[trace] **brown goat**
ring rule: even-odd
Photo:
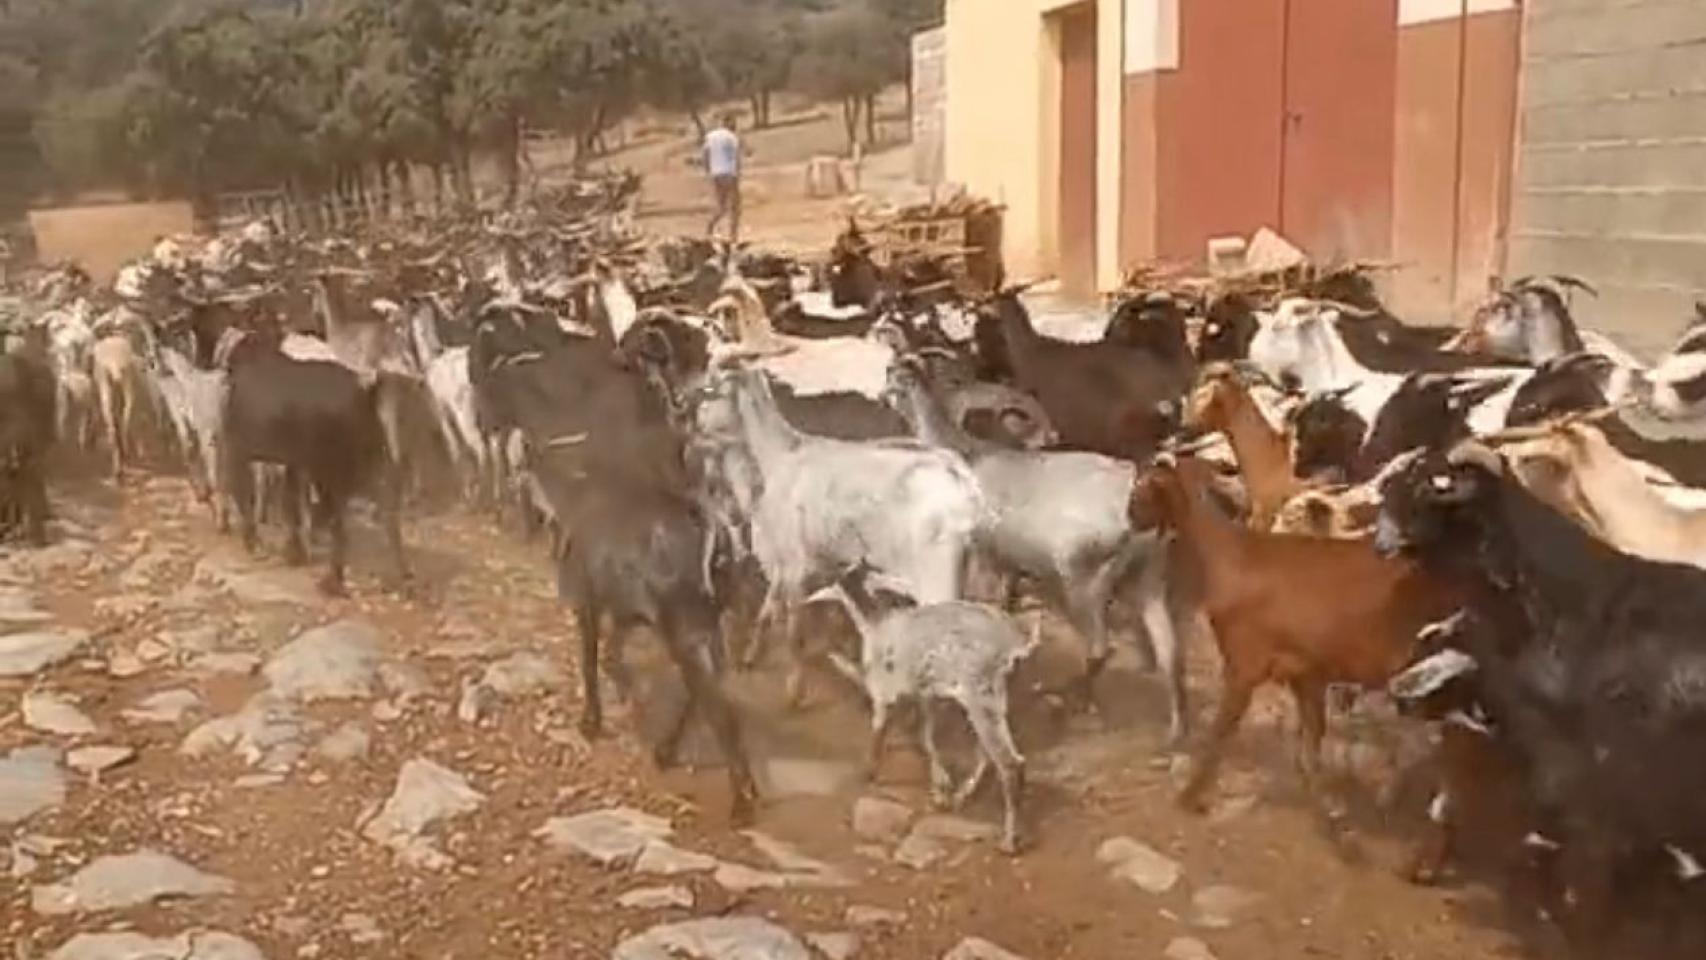
[[[1334,682],[1378,689],[1408,663],[1418,631],[1461,607],[1451,590],[1408,561],[1380,557],[1370,543],[1292,536],[1248,530],[1221,514],[1208,498],[1214,467],[1202,460],[1164,455],[1137,477],[1129,507],[1134,525],[1166,527],[1176,531],[1180,561],[1200,588],[1202,607],[1214,629],[1223,663],[1223,690],[1213,727],[1199,750],[1191,778],[1178,797],[1185,808],[1201,812],[1204,792],[1213,784],[1224,747],[1246,713],[1255,690],[1269,682],[1286,684],[1295,698],[1302,731],[1299,764],[1310,800],[1316,801],[1320,748],[1325,729],[1327,686]]]
[[[1268,422],[1235,366],[1217,363],[1204,368],[1186,405],[1182,424],[1189,430],[1221,433],[1226,437],[1237,460],[1250,503],[1249,527],[1258,530],[1270,530],[1284,504],[1314,486],[1293,474],[1288,437]]]

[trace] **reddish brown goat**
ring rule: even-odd
[[[1203,609],[1214,629],[1223,663],[1223,689],[1214,724],[1198,753],[1191,778],[1178,797],[1182,806],[1201,812],[1204,794],[1213,784],[1225,745],[1240,723],[1256,690],[1268,682],[1286,684],[1295,698],[1302,731],[1299,764],[1309,798],[1316,800],[1321,742],[1325,731],[1327,685],[1335,682],[1379,689],[1410,660],[1418,631],[1462,606],[1452,590],[1408,561],[1380,557],[1369,542],[1320,539],[1249,530],[1224,516],[1207,497],[1215,468],[1202,460],[1164,455],[1137,477],[1129,506],[1132,521],[1141,527],[1162,526],[1176,531],[1179,557],[1200,589]]]
[[[1294,476],[1287,436],[1268,422],[1237,369],[1228,364],[1214,364],[1202,369],[1197,386],[1186,403],[1183,425],[1190,429],[1223,434],[1233,449],[1250,503],[1249,527],[1258,530],[1270,530],[1285,503],[1315,486]]]

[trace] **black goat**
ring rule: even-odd
[[[686,696],[653,751],[659,767],[672,766],[689,717],[697,709],[716,737],[729,768],[732,822],[750,823],[757,792],[740,737],[736,712],[717,682],[722,646],[718,606],[704,571],[705,524],[694,505],[676,493],[643,485],[574,481],[565,473],[576,468],[559,457],[547,457],[536,467],[545,493],[573,533],[558,561],[559,595],[574,608],[581,639],[583,702],[580,729],[588,738],[602,735],[602,712],[598,681],[604,615],[609,614],[614,624],[610,654],[620,664],[623,635],[636,626],[649,627],[661,641],[685,684]],[[612,667],[620,688],[625,671]]]
[[[1471,436],[1467,417],[1477,405],[1510,386],[1510,380],[1500,377],[1471,380],[1455,378],[1445,374],[1417,373],[1406,377],[1364,433],[1361,418],[1345,407],[1337,392],[1321,394],[1307,400],[1293,415],[1295,469],[1301,477],[1339,477],[1350,482],[1367,481],[1400,454],[1413,449],[1442,449]]]
[[[286,559],[296,565],[308,559],[300,518],[305,481],[315,494],[316,523],[328,528],[331,538],[329,569],[320,586],[329,594],[343,594],[347,542],[344,511],[351,495],[377,480],[379,504],[395,571],[400,580],[408,575],[400,529],[401,476],[387,463],[385,437],[378,411],[385,378],[365,387],[350,369],[327,361],[296,361],[279,353],[275,338],[253,333],[232,349],[226,361],[231,376],[222,416],[224,439],[221,468],[228,493],[237,503],[245,546],[252,551],[257,547],[253,462],[284,466],[284,513],[288,530]]]
[[[1180,397],[1193,383],[1194,367],[1180,327],[1177,344],[1167,343],[1158,351],[1154,345],[1165,336],[1146,333],[1144,350],[1115,343],[1076,344],[1052,339],[1038,334],[1016,292],[1001,293],[979,314],[978,347],[997,344],[1010,363],[1015,385],[1038,398],[1064,447],[1144,460],[1172,428]]]
[[[1541,365],[1534,375],[1517,390],[1506,421],[1508,427],[1529,426],[1572,413],[1596,410],[1607,405],[1609,382],[1617,371],[1615,362],[1601,355],[1583,352],[1560,356]],[[1600,421],[1598,427],[1618,450],[1626,455],[1661,467],[1682,483],[1692,486],[1706,486],[1706,447],[1688,439],[1659,441],[1645,438],[1616,418]]]
[[[1595,539],[1529,493],[1490,450],[1472,443],[1420,459],[1385,483],[1377,544],[1385,552],[1405,552],[1463,588],[1477,614],[1508,629],[1447,631],[1446,646],[1394,682],[1401,695],[1466,676],[1497,737],[1521,758],[1532,799],[1559,843],[1569,899],[1575,903],[1574,937],[1589,956],[1699,956],[1706,930],[1699,929],[1701,856],[1706,856],[1706,646],[1699,629],[1706,620],[1706,570],[1630,557]],[[1610,920],[1680,899],[1684,910],[1659,918],[1658,940],[1639,949],[1610,951]]]
[[[28,352],[0,353],[0,538],[19,527],[27,541],[37,546],[45,545],[49,510],[44,479],[45,459],[53,441],[56,421],[56,390],[51,368]]]

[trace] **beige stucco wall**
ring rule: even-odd
[[[1003,252],[1009,277],[1028,278],[1052,275],[1056,267],[1056,206],[1058,61],[1043,16],[1080,2],[1096,2],[1098,19],[1097,138],[1097,282],[1105,290],[1117,287],[1121,174],[1122,76],[1125,35],[1124,0],[946,0],[947,64],[947,112],[945,128],[946,180],[1005,205]]]

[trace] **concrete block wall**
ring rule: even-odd
[[[1706,298],[1706,3],[1699,0],[1526,0],[1517,163],[1506,273],[1564,273],[1577,275],[1600,288],[1599,300],[1578,300],[1581,320],[1649,357],[1666,349],[1692,314],[1695,298]]]

